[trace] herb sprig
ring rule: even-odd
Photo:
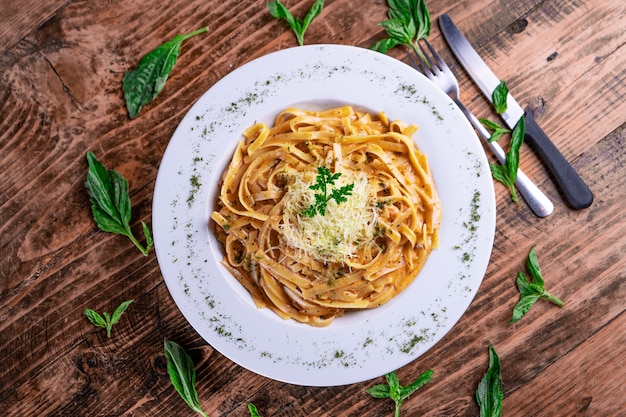
[[[510,324],[519,321],[530,309],[538,299],[542,298],[551,302],[560,307],[564,305],[562,301],[545,290],[545,283],[541,271],[536,253],[534,245],[530,251],[527,260],[527,268],[532,278],[532,282],[523,272],[519,272],[516,281],[517,286],[520,293],[520,299],[514,308]]]
[[[117,170],[107,170],[97,159],[93,152],[89,151],[86,155],[89,167],[86,184],[92,206],[92,214],[99,228],[103,231],[127,236],[146,257],[154,243],[148,227],[145,222],[141,222],[146,241],[145,247],[135,238],[130,228],[131,212],[131,203],[128,182]]]
[[[479,383],[476,392],[476,399],[480,409],[480,417],[500,417],[502,410],[502,404],[504,396],[502,386],[501,365],[497,354],[493,346],[489,345],[489,367]]]
[[[113,325],[118,323],[122,315],[134,300],[128,300],[123,302],[110,314],[107,312],[103,312],[102,315],[98,313],[94,310],[88,308],[84,310],[84,314],[87,318],[94,326],[99,327],[106,329],[107,338],[111,338],[111,332]]]
[[[414,382],[407,386],[402,386],[400,383],[395,371],[389,373],[385,375],[388,384],[383,384],[375,385],[365,391],[375,398],[391,398],[395,403],[395,417],[399,417],[402,404],[408,397],[424,385],[431,381],[434,371],[432,370],[427,370],[417,378]]]
[[[321,192],[315,194],[315,203],[305,210],[303,214],[311,218],[318,214],[323,216],[325,215],[328,202],[332,199],[338,204],[347,201],[346,197],[351,195],[355,184],[349,184],[338,188],[334,188],[329,190],[329,186],[334,186],[336,181],[341,175],[341,173],[331,173],[330,169],[323,166],[317,167],[317,174],[316,183],[308,187],[313,190],[318,190]]]
[[[164,350],[167,363],[168,373],[172,384],[179,394],[192,410],[205,417],[209,416],[202,410],[195,385],[196,379],[196,373],[193,362],[190,356],[181,346],[174,342],[165,340],[164,343]]]
[[[378,24],[384,28],[389,37],[377,41],[371,48],[376,51],[384,53],[396,46],[401,45],[405,46],[411,49],[426,62],[421,51],[418,47],[418,43],[420,39],[425,39],[430,35],[431,25],[430,15],[425,0],[388,0],[389,9],[387,14],[389,19]]]
[[[168,77],[174,66],[181,51],[181,46],[184,41],[194,36],[208,31],[208,27],[204,27],[184,35],[177,35],[171,40],[159,46],[150,52],[141,59],[136,69],[125,74],[122,83],[126,105],[130,118],[133,119],[137,117],[142,107],[154,100],[163,89]]]
[[[276,0],[266,4],[272,16],[279,19],[284,19],[289,25],[295,34],[299,45],[302,46],[304,43],[304,35],[310,24],[323,10],[324,0],[316,0],[309,10],[306,14],[303,20],[299,18],[294,17],[292,13],[280,1]]]
[[[515,203],[519,202],[515,188],[519,164],[519,150],[524,141],[525,131],[525,117],[522,116],[513,130],[509,150],[506,156],[506,165],[490,163],[490,168],[494,179],[502,183],[509,189],[512,199]],[[501,81],[492,93],[492,101],[495,109],[498,114],[504,113],[507,109],[507,99],[509,91],[505,81]],[[492,131],[489,141],[496,141],[500,139],[502,135],[511,131],[502,127],[498,123],[485,119],[480,119],[481,123]]]
[[[515,183],[517,178],[517,174],[519,166],[520,156],[519,150],[524,140],[525,132],[525,117],[522,116],[512,132],[510,146],[506,156],[506,164],[499,164],[489,163],[493,178],[505,185],[509,189],[512,199],[515,203],[519,202],[515,188]]]

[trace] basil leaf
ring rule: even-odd
[[[398,20],[387,20],[380,23],[379,25],[385,28],[386,32],[388,33],[391,38],[402,44],[410,44],[412,40],[415,35],[415,26],[410,21],[408,24],[402,21]]]
[[[137,117],[142,107],[154,100],[164,87],[169,75],[177,61],[182,43],[187,39],[194,36],[208,31],[208,26],[184,35],[177,35],[172,40],[161,45],[150,52],[141,59],[136,69],[125,74],[122,83],[126,105],[130,118],[133,119]]]
[[[251,403],[248,403],[248,409],[250,413],[250,417],[261,417],[261,415],[255,405]]]
[[[519,150],[524,140],[525,132],[525,118],[526,117],[522,116],[513,130],[511,138],[510,148],[507,154],[507,160],[506,162],[510,180],[514,183],[516,179],[519,165]]]
[[[107,337],[110,337],[111,335],[112,326],[118,323],[121,316],[128,307],[134,300],[129,300],[122,303],[116,308],[112,316],[107,312],[103,312],[102,315],[98,313],[91,309],[85,309],[84,314],[93,325],[106,329]]]
[[[366,390],[366,392],[373,396],[375,398],[389,398],[390,396],[390,386],[387,384],[379,384],[373,386]]]
[[[431,25],[430,15],[426,4],[425,0],[413,0],[409,1],[414,23],[417,30],[416,35],[417,39],[422,39],[426,38],[430,35]]]
[[[504,165],[490,163],[490,168],[492,175],[494,179],[500,182],[508,188],[514,202],[518,202],[518,197],[514,185],[514,181],[510,180],[507,167]]]
[[[431,381],[434,371],[430,370],[427,370],[416,380],[411,384],[409,386],[402,388],[402,396],[406,399],[412,394],[420,388],[427,383]]]
[[[509,323],[513,323],[518,321],[526,314],[539,298],[543,298],[551,302],[560,307],[564,305],[562,301],[545,290],[545,283],[541,273],[534,245],[531,249],[527,259],[527,267],[534,281],[530,281],[523,272],[519,272],[516,281],[517,286],[520,293],[520,298],[513,310],[512,318]]]
[[[285,20],[289,25],[295,34],[299,45],[302,46],[304,43],[304,35],[309,26],[312,22],[323,11],[324,0],[316,0],[306,14],[304,20],[295,17],[280,1],[277,0],[267,3],[267,6],[271,15],[276,18]]]
[[[479,383],[476,393],[476,397],[480,410],[480,417],[497,417],[501,416],[502,408],[502,403],[504,396],[502,387],[501,366],[499,359],[494,348],[491,344],[489,347],[489,368]]]
[[[424,0],[387,0],[389,8],[387,15],[389,19],[378,24],[384,27],[388,37],[377,41],[372,45],[371,49],[384,53],[395,46],[404,45],[414,50],[419,56],[423,56],[417,45],[418,41],[429,36],[431,28],[430,14]]]
[[[305,16],[302,26],[302,31],[304,35],[304,33],[315,18],[319,16],[323,10],[324,0],[316,0],[309,10]]]
[[[397,40],[398,39],[385,38],[375,42],[372,46],[371,49],[378,52],[385,53],[390,49],[402,43]]]
[[[268,2],[267,6],[272,16],[279,19],[284,19],[289,25],[293,29],[297,25],[294,17],[290,11],[279,1]]]
[[[501,81],[499,85],[496,87],[492,93],[492,100],[495,111],[499,114],[504,113],[507,109],[507,98],[509,91],[506,85],[505,81]]]
[[[533,246],[530,251],[527,260],[527,268],[530,273],[532,277],[534,282],[538,284],[542,287],[545,285],[542,275],[538,260],[536,253],[535,247]]]
[[[142,226],[146,240],[145,248],[136,240],[130,228],[131,212],[131,203],[129,192],[128,181],[118,172],[114,170],[107,170],[97,159],[93,152],[89,151],[86,155],[89,167],[85,185],[89,193],[93,217],[99,228],[103,231],[127,236],[146,257],[153,243],[148,227],[142,221]]]
[[[498,141],[504,134],[512,132],[508,129],[503,127],[497,123],[492,121],[488,119],[480,118],[479,121],[488,129],[492,131],[490,138],[487,140],[490,142]]]
[[[540,297],[542,290],[531,283],[522,272],[519,272],[516,281],[518,289],[520,293],[520,298],[513,310],[512,317],[509,323],[514,323],[520,320],[530,309]]]
[[[168,373],[170,377],[171,382],[175,389],[191,409],[205,417],[208,417],[201,407],[195,386],[196,378],[196,373],[192,359],[182,347],[174,342],[164,340],[164,350],[167,362]]]
[[[114,311],[111,317],[111,324],[117,324],[119,321],[123,313],[126,311],[129,306],[134,300],[128,300],[123,302],[114,310]]]
[[[105,328],[107,327],[107,324],[103,317],[98,313],[92,309],[85,309],[84,314],[90,322],[94,325],[98,327]]]
[[[391,398],[395,404],[395,416],[400,416],[400,409],[404,401],[412,394],[432,379],[433,371],[431,370],[426,370],[418,379],[408,386],[403,387],[400,383],[396,373],[395,372],[391,372],[385,375],[388,384],[383,384],[375,385],[365,391],[375,398]]]

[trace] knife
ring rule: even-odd
[[[560,189],[568,205],[575,209],[581,209],[589,207],[593,201],[593,194],[585,183],[537,123],[530,111],[525,112],[509,92],[507,96],[507,110],[500,115],[505,123],[512,131],[523,115],[525,118],[525,139],[544,162]],[[456,57],[485,96],[492,102],[492,93],[500,82],[499,78],[493,73],[456,26],[447,14],[442,14],[439,18],[439,24],[444,37],[449,46]]]

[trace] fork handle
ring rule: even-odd
[[[554,205],[546,195],[519,169],[515,183],[518,190],[533,212],[539,217],[546,217],[552,213],[554,209]],[[494,153],[496,157],[502,164],[506,164],[506,154],[500,145],[496,142],[489,142],[490,134],[475,116],[459,101],[455,100],[456,103],[476,130]]]

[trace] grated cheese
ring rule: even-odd
[[[329,200],[325,215],[317,215],[310,217],[303,215],[303,211],[315,203],[315,195],[316,191],[309,188],[315,181],[314,173],[296,173],[284,197],[283,221],[281,225],[283,237],[288,245],[324,262],[342,262],[349,258],[354,257],[359,247],[370,242],[374,239],[377,216],[373,194],[367,176],[346,170],[338,179],[333,187],[336,188],[350,184],[354,184],[352,195],[348,196],[346,201],[338,204],[333,200]]]

